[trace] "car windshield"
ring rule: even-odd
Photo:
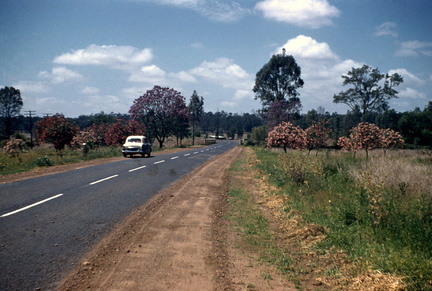
[[[140,143],[141,141],[141,139],[136,138],[132,138],[128,140],[128,142],[133,143]]]

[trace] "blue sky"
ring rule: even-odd
[[[0,87],[11,86],[21,90],[24,103],[23,110],[35,110],[38,116],[61,113],[69,117],[102,112],[127,113],[134,100],[155,85],[170,87],[182,93],[188,102],[194,90],[204,98],[205,111],[224,111],[236,113],[247,113],[261,108],[260,100],[254,100],[253,88],[256,74],[269,60],[272,54],[279,53],[285,47],[287,54],[293,55],[300,66],[305,86],[299,90],[304,112],[321,106],[327,111],[345,113],[349,108],[345,105],[332,103],[333,95],[349,88],[342,86],[342,76],[355,67],[360,67],[364,64],[377,68],[383,73],[398,73],[404,77],[404,83],[397,88],[400,97],[390,102],[391,108],[401,112],[419,107],[423,109],[432,98],[432,2],[427,0],[148,0],[0,0]]]

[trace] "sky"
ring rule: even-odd
[[[204,111],[223,111],[241,114],[255,112],[261,108],[260,100],[256,100],[252,90],[256,74],[270,59],[273,54],[281,53],[283,48],[294,57],[301,69],[304,86],[299,90],[303,113],[320,107],[331,113],[347,113],[348,105],[333,103],[333,95],[350,88],[343,85],[342,75],[364,65],[379,69],[381,73],[399,73],[405,80],[397,89],[399,98],[391,100],[390,107],[399,112],[410,111],[417,107],[423,109],[432,98],[432,0],[152,0],[0,0],[0,87],[11,86],[20,90],[24,105],[20,114],[32,110],[38,117],[60,113],[68,117],[101,113],[127,113],[134,101],[156,85],[176,89],[189,102],[194,90],[204,98]]]

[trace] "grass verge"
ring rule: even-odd
[[[298,278],[298,286],[305,286],[307,281],[329,287],[354,290],[360,290],[370,288],[383,288],[387,290],[432,290],[432,247],[430,243],[432,239],[432,217],[431,176],[430,152],[416,153],[401,151],[385,156],[373,156],[367,161],[361,158],[353,159],[351,155],[332,152],[324,152],[316,156],[301,152],[278,153],[256,148],[254,151],[258,158],[255,168],[259,171],[261,180],[269,185],[272,190],[260,198],[268,208],[273,208],[273,217],[279,221],[278,228],[275,232],[279,248],[293,259],[289,273],[292,279]]]

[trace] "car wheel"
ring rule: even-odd
[[[125,157],[126,159],[127,155],[126,153],[125,153],[123,153],[123,157]]]

